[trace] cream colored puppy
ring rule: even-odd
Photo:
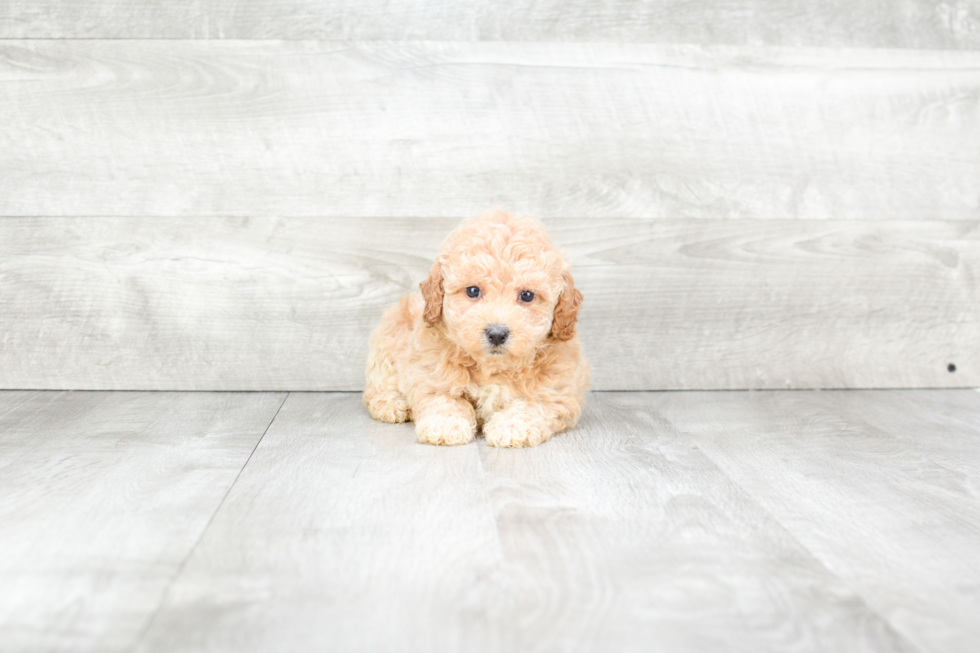
[[[403,296],[398,305],[387,309],[371,339],[363,401],[374,418],[391,424],[413,420],[419,442],[450,445],[469,443],[480,428],[489,445],[519,447],[538,445],[577,421],[588,385],[589,367],[576,336],[575,325],[582,295],[575,287],[568,262],[551,242],[541,225],[531,218],[495,211],[466,220],[444,240],[427,280],[420,284],[422,292]]]

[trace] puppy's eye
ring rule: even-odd
[[[522,302],[528,303],[532,302],[535,296],[533,292],[526,290],[521,293],[519,297]]]
[[[480,296],[481,292],[479,288],[475,286],[471,286],[466,288],[466,295],[471,298],[477,298]]]

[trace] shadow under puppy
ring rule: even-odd
[[[574,285],[569,263],[551,242],[540,223],[530,218],[494,211],[465,220],[444,240],[427,280],[420,284],[421,292],[404,295],[397,306],[387,309],[371,339],[364,402],[373,418],[393,424],[413,420],[419,442],[450,445],[470,443],[480,427],[489,445],[519,447],[538,445],[577,421],[589,382],[589,367],[576,336],[575,323],[583,297]]]

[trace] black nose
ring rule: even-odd
[[[504,326],[495,325],[485,328],[485,334],[490,343],[495,347],[498,347],[506,342],[509,335],[509,329]]]

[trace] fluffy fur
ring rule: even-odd
[[[536,446],[577,421],[587,388],[589,369],[576,336],[575,324],[582,299],[570,273],[570,264],[553,245],[540,224],[531,218],[495,211],[466,220],[445,239],[427,279],[420,284],[421,292],[404,295],[397,306],[387,309],[371,339],[364,402],[373,418],[392,424],[413,420],[419,442],[452,445],[471,442],[480,428],[490,445],[512,447]],[[480,295],[473,298],[467,289],[476,287]],[[505,342],[499,342],[503,330],[507,331]]]

